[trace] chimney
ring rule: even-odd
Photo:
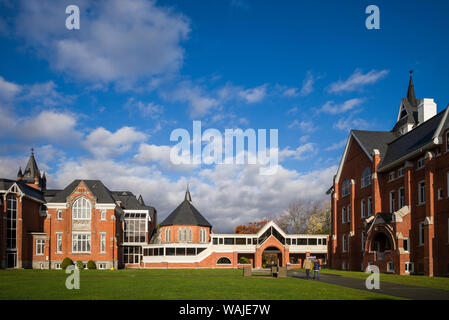
[[[426,121],[433,117],[437,114],[437,106],[433,99],[430,99],[424,98],[418,107],[418,123],[421,124]]]

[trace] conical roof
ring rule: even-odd
[[[40,175],[39,171],[34,155],[33,149],[32,148],[31,153],[27,165],[23,173],[23,177],[22,181],[30,183],[34,183],[35,179],[36,178],[40,179]]]

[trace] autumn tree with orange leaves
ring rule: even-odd
[[[258,232],[269,220],[264,220],[260,221],[256,221],[247,223],[249,224],[244,225],[240,225],[235,228],[235,233],[238,234],[254,234]]]

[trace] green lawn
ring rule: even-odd
[[[244,278],[241,270],[197,269],[179,269],[177,270],[85,270],[81,271],[79,290],[68,290],[65,286],[65,280],[68,275],[61,270],[0,270],[0,299],[150,299],[248,299],[252,300],[265,299],[297,300],[304,299],[396,299],[393,297],[314,281],[310,281],[294,278],[275,278],[259,276]]]
[[[380,281],[382,281],[400,284],[432,288],[439,289],[449,290],[449,277],[432,277],[413,275],[402,275],[388,274],[380,273]],[[363,272],[349,271],[336,270],[330,269],[322,269],[319,273],[326,274],[331,274],[340,275],[346,277],[362,279],[367,279],[367,274]]]

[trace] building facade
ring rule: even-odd
[[[326,265],[328,235],[290,235],[285,233],[272,221],[268,223],[256,234],[217,234],[212,232],[212,226],[194,206],[188,188],[183,202],[157,227],[157,213],[155,208],[146,205],[142,197],[136,197],[131,191],[111,191],[99,180],[75,180],[61,190],[47,189],[45,174],[41,174],[32,151],[24,173],[20,168],[16,180],[0,179],[0,268],[11,268],[59,269],[64,258],[68,257],[73,261],[81,261],[84,265],[90,260],[94,261],[98,269],[121,268],[236,268],[246,266],[260,268],[272,265],[300,267],[307,257],[314,256]]]
[[[407,97],[401,100],[396,123],[392,131],[351,131],[332,187],[328,192],[332,198],[332,237],[329,243],[329,255],[331,268],[350,270],[365,270],[368,265],[377,265],[381,272],[401,274],[449,275],[449,107],[437,114],[437,106],[432,99],[416,99],[412,77],[410,77]]]

